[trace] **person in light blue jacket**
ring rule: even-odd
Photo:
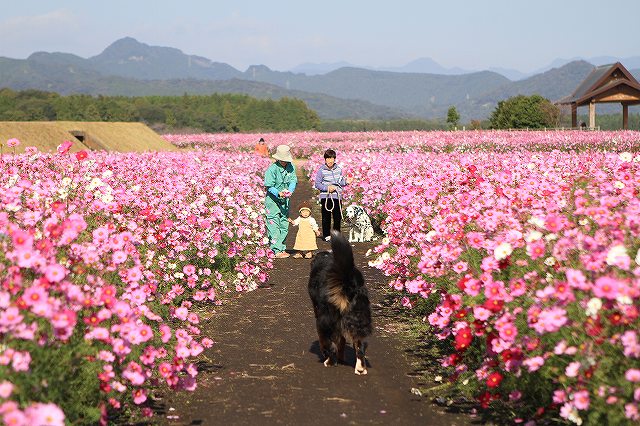
[[[342,218],[342,191],[344,187],[352,182],[352,178],[344,176],[342,167],[335,162],[336,158],[336,152],[332,149],[327,149],[324,154],[325,163],[318,171],[316,175],[314,187],[320,191],[319,199],[320,198],[322,217],[322,238],[328,241],[330,240],[331,220],[333,217],[333,229],[340,231],[340,227]]]
[[[288,222],[290,202],[290,197],[295,190],[297,183],[297,178],[290,149],[287,145],[279,145],[272,156],[276,161],[268,167],[265,173],[265,186],[266,190],[265,203],[266,212],[265,216],[267,232],[271,248],[275,254],[275,258],[285,258],[291,256],[285,251],[286,247],[285,242],[288,232],[289,222]]]

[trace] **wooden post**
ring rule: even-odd
[[[623,121],[622,126],[623,130],[627,130],[628,128],[628,105],[623,103],[622,105],[623,111]]]
[[[577,120],[577,105],[576,103],[572,103],[571,106],[571,127],[574,128],[578,127]]]
[[[594,129],[595,127],[595,117],[596,113],[595,108],[596,105],[594,101],[589,102],[589,125],[590,129]]]

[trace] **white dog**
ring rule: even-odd
[[[369,217],[363,207],[356,205],[351,205],[345,209],[345,218],[347,222],[353,225],[349,231],[349,242],[359,242],[372,241],[374,234],[374,230]]]

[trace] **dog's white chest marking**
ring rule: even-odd
[[[355,374],[358,375],[365,375],[367,374],[367,370],[364,364],[360,358],[356,358]]]

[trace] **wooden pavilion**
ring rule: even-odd
[[[577,107],[589,105],[589,128],[595,128],[595,103],[621,103],[623,115],[623,130],[628,128],[628,106],[640,104],[640,84],[633,76],[621,63],[612,64],[599,66],[594,69],[577,88],[573,94],[556,102],[560,105],[571,105],[572,127],[577,127]]]

